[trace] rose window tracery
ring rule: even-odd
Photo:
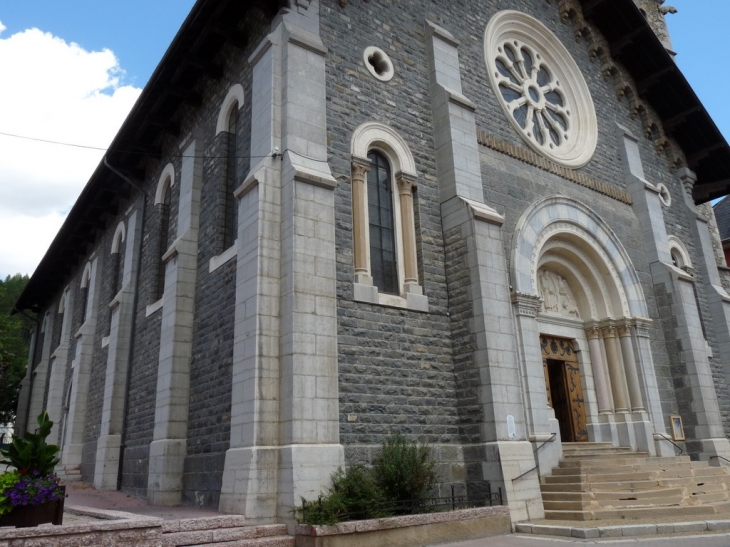
[[[516,40],[504,43],[499,47],[495,62],[499,75],[498,80],[498,88],[511,114],[518,124],[527,138],[535,142],[540,146],[554,149],[569,140],[572,129],[571,114],[564,97],[559,81],[547,65],[540,54],[530,47]]]
[[[485,59],[491,85],[510,123],[533,150],[564,166],[578,168],[589,162],[596,148],[598,136],[596,116],[589,90],[579,68],[563,44],[545,25],[528,15],[517,11],[505,10],[494,15],[485,29],[484,46]]]

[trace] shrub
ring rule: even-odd
[[[321,525],[326,524],[334,524],[341,521],[374,518],[387,516],[381,507],[385,501],[374,477],[372,470],[362,465],[355,465],[344,471],[340,468],[332,476],[333,485],[325,496],[320,496],[319,500],[312,502],[307,502],[302,498],[302,512],[300,520],[309,524]]]
[[[401,435],[387,437],[383,442],[381,455],[375,460],[374,467],[375,478],[380,488],[387,499],[397,504],[403,505],[409,501],[417,503],[428,498],[436,482],[435,463],[431,458],[429,447],[409,441]]]
[[[372,469],[357,464],[344,471],[340,469],[332,475],[333,486],[316,501],[310,502],[302,499],[302,507],[298,509],[298,521],[313,525],[326,525],[351,520],[379,518],[396,514],[409,514],[413,509],[422,510],[424,506],[420,503],[428,497],[437,479],[434,470],[435,463],[431,460],[429,447],[406,440],[404,436],[397,435],[384,439],[381,453]]]

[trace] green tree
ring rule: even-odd
[[[7,276],[5,280],[0,279],[0,424],[11,422],[15,420],[20,384],[25,374],[27,361],[29,343],[33,322],[30,318],[21,314],[10,315],[15,303],[27,284],[30,277],[18,274],[14,276]]]

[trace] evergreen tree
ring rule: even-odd
[[[29,277],[17,274],[13,276],[7,276],[5,280],[0,279],[0,424],[12,422],[15,420],[20,384],[25,374],[28,354],[28,349],[33,322],[30,318],[21,314],[11,315],[12,308],[27,284]]]

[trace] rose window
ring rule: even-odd
[[[572,126],[570,119],[570,111],[565,105],[565,99],[560,87],[560,82],[542,59],[540,55],[527,45],[515,41],[501,45],[495,63],[500,75],[498,82],[498,88],[511,114],[527,137],[542,147],[556,148],[568,141]]]
[[[567,50],[553,33],[537,20],[523,13],[508,10],[497,13],[486,27],[484,44],[485,58],[491,84],[509,121],[532,149],[563,165],[574,168],[584,166],[593,155],[597,142],[597,122],[590,93],[579,69]]]

